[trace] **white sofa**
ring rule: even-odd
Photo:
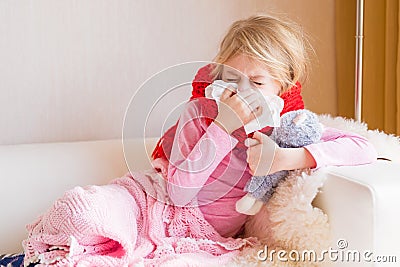
[[[0,254],[22,252],[21,241],[26,237],[25,224],[33,221],[37,216],[45,211],[57,197],[61,196],[64,191],[77,185],[96,184],[103,184],[114,178],[122,176],[128,171],[125,162],[121,140],[105,140],[99,141],[34,144],[7,146],[0,146],[1,225],[0,230]],[[363,251],[370,250],[376,255],[395,255],[400,263],[400,255],[396,255],[400,247],[398,243],[400,239],[400,216],[397,206],[400,202],[400,164],[384,161],[379,161],[373,164],[354,167],[330,167],[326,169],[326,180],[321,192],[314,201],[315,206],[320,207],[328,214],[333,232],[333,240],[344,239],[348,242],[348,249]],[[139,139],[130,144],[130,148],[134,148],[136,164],[134,168],[138,170],[151,168],[146,151],[150,153],[157,139],[147,139],[145,145],[143,140]],[[338,263],[334,266],[354,266],[354,263]],[[360,262],[361,266],[378,266],[379,264]],[[333,244],[333,250],[338,248]]]

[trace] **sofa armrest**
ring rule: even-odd
[[[99,185],[104,184],[115,178],[120,177],[128,172],[123,147],[122,140],[118,139],[107,140],[59,143],[46,143],[0,146],[0,189],[1,193],[0,212],[1,216],[0,239],[0,253],[17,253],[22,250],[21,241],[27,237],[25,225],[32,222],[49,207],[59,197],[67,190],[79,185],[83,186],[93,184]],[[151,138],[144,140],[139,138],[130,140],[128,145],[124,147],[125,152],[130,155],[130,160],[134,162],[129,170],[143,170],[151,168],[149,156],[158,138]]]
[[[374,163],[365,165],[355,166],[330,167],[326,169],[326,179],[320,192],[314,201],[314,205],[320,208],[327,213],[331,224],[333,245],[332,243],[332,248],[337,249],[337,242],[340,238],[346,240],[348,245],[347,249],[357,250],[361,252],[368,250],[374,253],[374,255],[396,255],[398,260],[400,260],[398,253],[398,243],[400,239],[400,214],[398,211],[398,205],[400,201],[400,164],[387,161],[380,160]],[[350,266],[354,266],[354,263],[346,263]],[[366,266],[364,261],[362,266]],[[372,264],[368,266],[376,266]]]

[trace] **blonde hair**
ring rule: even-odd
[[[281,93],[289,89],[298,81],[304,83],[307,79],[309,67],[309,50],[313,50],[305,35],[301,27],[295,23],[287,20],[280,19],[267,15],[255,15],[248,18],[234,22],[221,42],[218,53],[214,59],[214,62],[222,64],[238,54],[244,54],[265,64],[272,77],[280,83],[282,87]],[[222,71],[222,67],[217,67],[213,73],[216,75]]]

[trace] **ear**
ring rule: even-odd
[[[249,194],[246,195],[236,202],[236,211],[243,214],[250,215],[255,215],[260,210],[263,205],[263,202],[253,197]]]

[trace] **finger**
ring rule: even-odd
[[[253,163],[254,159],[254,155],[255,156],[257,152],[254,146],[253,147],[249,147],[246,152],[247,157],[246,159],[249,164]]]
[[[253,101],[250,99],[260,99],[258,98],[262,97],[261,93],[257,92],[256,90],[250,89],[249,90],[241,91],[240,91],[239,95],[240,95],[249,102]]]
[[[252,165],[254,164],[248,163],[248,168],[250,173],[253,175],[256,173],[256,166]]]
[[[244,144],[248,147],[251,147],[256,145],[259,144],[259,141],[255,139],[251,138],[247,138],[244,143],[246,143]]]
[[[246,154],[246,161],[249,165],[249,168],[251,164],[250,159],[250,149],[247,149]]]
[[[267,135],[262,134],[262,143],[266,146],[268,146],[271,150],[271,151],[276,149],[277,145],[278,146],[274,140],[273,140]]]
[[[253,111],[253,115],[254,114],[256,118],[261,116],[263,112],[263,107],[261,106],[257,107],[259,108],[255,108],[257,109]]]
[[[223,100],[225,100],[229,98],[233,93],[230,89],[226,88],[221,95],[220,99]]]
[[[261,106],[262,100],[262,95],[261,97],[259,92],[258,94],[255,90],[247,90],[244,95],[241,91],[239,94],[239,96],[243,98],[242,100],[250,110],[254,112],[255,110]]]
[[[253,176],[255,172],[254,166],[252,164],[248,164],[249,170],[249,171]]]
[[[253,102],[249,103],[248,102],[250,110],[253,112],[255,112],[260,106],[260,101],[257,99],[256,98]]]
[[[242,101],[251,95],[255,94],[254,93],[254,90],[248,89],[249,90],[239,91],[237,95],[239,96]]]
[[[252,116],[251,120],[255,118],[255,114],[252,114],[260,107],[259,102],[259,100],[255,98],[246,99],[240,98],[242,97],[237,94],[233,96],[232,97],[236,104],[234,105],[236,106],[241,109],[241,110],[247,114]],[[252,101],[250,102],[246,101],[248,100]]]
[[[252,174],[257,173],[257,172],[259,165],[260,161],[260,157],[259,156],[260,152],[259,148],[256,147],[256,148],[253,147],[248,153],[248,157],[247,161],[249,166],[250,171],[251,169]]]
[[[236,93],[237,91],[237,89],[233,86],[231,85],[229,85],[225,88],[231,91],[232,93]]]
[[[236,88],[231,85],[229,85],[224,89],[229,92],[229,97],[230,97],[236,94],[237,92]]]
[[[264,128],[262,127],[261,126],[261,121],[259,121],[259,119],[262,114],[262,110],[263,110],[261,106],[257,106],[259,107],[256,107],[252,110],[251,111],[249,115],[250,121],[254,121],[254,123],[259,123],[257,124],[261,127],[259,128]]]
[[[261,102],[260,99],[259,95],[252,93],[254,94],[247,95],[249,96],[244,97],[244,102],[245,102],[249,105],[251,106],[255,104],[253,103],[257,103],[259,106]]]
[[[263,140],[264,134],[260,133],[262,132],[257,131],[255,132],[254,133],[252,138],[256,140],[261,144],[263,143]]]
[[[262,147],[258,144],[258,145],[251,147],[248,148],[246,152],[247,154],[247,162],[254,167],[257,166],[258,162],[260,158],[261,150]]]

